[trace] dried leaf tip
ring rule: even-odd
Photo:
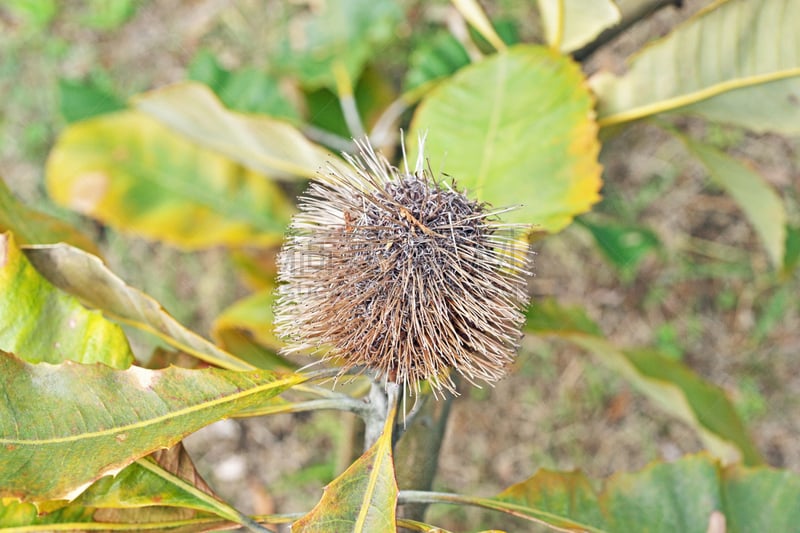
[[[349,168],[333,167],[313,181],[299,203],[299,213],[294,217],[279,259],[279,284],[275,315],[276,332],[288,343],[287,351],[325,350],[324,357],[341,359],[343,373],[353,368],[368,369],[418,394],[421,382],[427,379],[436,394],[444,390],[455,393],[452,370],[474,384],[500,380],[515,357],[527,302],[527,244],[522,237],[523,225],[501,224],[495,211],[485,204],[471,200],[452,183],[436,180],[425,162],[422,139],[414,172],[409,172],[404,153],[404,172],[392,166],[366,142],[357,142],[359,153],[355,156],[345,155]]]

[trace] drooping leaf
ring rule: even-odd
[[[12,231],[20,244],[48,244],[60,242],[65,242],[83,249],[94,254],[98,253],[96,246],[89,238],[67,223],[58,219],[29,208],[20,202],[10,191],[4,181],[0,177],[0,232]]]
[[[294,365],[276,353],[284,346],[273,333],[273,289],[266,289],[240,300],[225,310],[215,320],[212,326],[212,336],[222,347],[244,359],[259,368],[274,368],[279,367],[290,368]]]
[[[523,205],[503,215],[506,220],[536,224],[538,229],[555,232],[565,227],[575,215],[585,212],[599,199],[600,169],[597,159],[599,148],[592,108],[592,100],[577,64],[543,46],[517,45],[460,71],[430,92],[417,109],[412,123],[411,138],[427,133],[426,154],[435,170],[442,170],[479,199],[498,207]]]
[[[307,90],[325,87],[333,90],[337,87],[333,71],[333,64],[340,61],[351,79],[358,79],[365,64],[378,54],[395,35],[396,27],[403,19],[403,12],[395,0],[329,0],[315,9],[293,15],[292,30],[284,37],[274,58],[275,65],[281,72],[295,76]]]
[[[618,23],[621,18],[620,9],[610,0],[597,0],[590,2],[585,2],[577,0],[538,0],[539,10],[542,20],[546,40],[553,48],[565,53],[573,51],[589,43],[605,29]]]
[[[207,87],[197,83],[185,82],[139,95],[131,101],[135,107],[203,147],[215,150],[249,168],[275,179],[295,179],[299,177],[313,177],[317,171],[329,164],[337,165],[337,159],[321,147],[309,141],[295,128],[286,122],[261,115],[251,115],[228,111]]]
[[[4,451],[4,459],[0,464],[0,495],[33,501],[74,498],[96,479],[125,467],[136,459],[161,448],[172,446],[186,435],[206,425],[268,400],[305,378],[295,374],[281,377],[266,371],[238,372],[214,369],[191,370],[174,367],[162,370],[148,370],[134,366],[125,371],[115,370],[103,365],[83,365],[71,362],[56,365],[27,363],[3,351],[0,355],[0,384],[6,393],[0,399],[0,446]]]
[[[691,154],[695,156],[707,170],[712,180],[730,194],[743,210],[759,236],[773,265],[779,268],[783,263],[786,239],[786,213],[780,197],[755,171],[716,148],[683,135],[679,135]]]
[[[394,470],[392,450],[392,437],[394,422],[395,405],[391,405],[381,436],[362,456],[326,487],[322,499],[310,512],[292,525],[292,532],[315,533],[393,533],[397,530],[396,517],[396,510],[398,491]]]
[[[100,312],[87,310],[75,297],[61,291],[55,287],[35,269],[15,243],[11,233],[0,234],[0,350],[13,352],[27,361],[57,363],[69,360],[85,363],[101,362],[116,368],[127,368],[133,361],[133,356],[126,337],[119,326],[105,319]]]
[[[692,111],[697,113],[703,101],[714,107],[733,105],[745,98],[752,100],[760,93],[747,94],[741,93],[722,104],[712,104],[711,100],[730,91],[754,88],[762,84],[800,76],[800,34],[796,30],[796,21],[800,15],[800,4],[793,0],[752,0],[746,1],[722,0],[713,3],[664,37],[651,43],[633,57],[627,72],[619,78],[604,71],[592,77],[591,84],[598,98],[599,124],[608,126],[696,104]],[[800,118],[800,107],[789,98],[779,107],[797,122]],[[760,113],[752,117],[757,126],[762,123]],[[742,112],[734,112],[739,116],[738,123],[744,125]]]
[[[147,116],[133,111],[125,111],[73,124],[61,135],[48,160],[47,169],[47,191],[56,202],[120,228],[187,248],[200,248],[218,245],[269,245],[279,241],[292,212],[290,203],[277,185],[218,154],[198,147]]]
[[[730,124],[759,132],[774,132],[789,136],[800,136],[800,75],[724,92],[714,97],[679,109],[676,113],[699,116],[715,122]]]
[[[503,50],[507,47],[493,27],[488,17],[479,3],[475,0],[450,0],[468,23],[488,42],[498,51]]]
[[[88,305],[100,310],[109,317],[155,335],[177,348],[211,364],[234,370],[253,370],[252,365],[226,352],[183,326],[164,310],[157,301],[127,284],[111,272],[98,258],[73,247],[61,244],[46,246],[32,246],[24,249],[28,259],[42,276],[61,290],[74,296]]]
[[[687,423],[696,430],[707,448],[726,463],[741,460],[750,465],[760,464],[763,460],[724,390],[702,379],[683,364],[653,350],[621,350],[605,339],[600,332],[599,327],[578,308],[564,308],[551,300],[533,303],[529,309],[526,331],[538,335],[552,335],[569,341],[592,353],[602,362],[628,381],[665,411]]]
[[[799,531],[800,508],[796,504],[800,495],[800,475],[764,467],[750,468],[737,465],[723,467],[715,460],[703,454],[685,457],[672,463],[654,463],[640,472],[616,475],[605,481],[602,491],[596,492],[581,474],[543,471],[501,493],[495,498],[509,504],[556,514],[564,513],[577,520],[580,516],[584,523],[595,531],[606,531],[610,533],[624,533],[632,531],[706,533],[710,531]],[[709,529],[710,521],[720,519],[721,514],[728,529]],[[510,508],[520,513],[525,510]]]
[[[121,110],[127,106],[113,94],[89,81],[83,81],[60,79],[59,86],[60,111],[65,120],[70,123],[90,118],[96,116]]]

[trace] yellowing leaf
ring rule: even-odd
[[[57,289],[35,269],[14,242],[11,233],[0,234],[0,350],[11,352],[28,361],[58,363],[69,360],[85,363],[101,362],[115,368],[127,368],[133,361],[133,356],[126,337],[121,328],[105,319],[100,312],[88,310],[74,297]]]
[[[111,272],[98,258],[72,247],[63,245],[34,246],[26,248],[25,252],[29,260],[44,277],[60,289],[78,298],[86,304],[102,311],[110,317],[157,336],[176,348],[211,364],[234,370],[251,370],[254,366],[217,347],[202,337],[184,327],[163,309],[157,301],[127,284]]]
[[[597,161],[599,149],[593,112],[593,102],[578,64],[544,46],[519,45],[463,69],[430,92],[417,109],[412,123],[411,138],[427,134],[425,151],[433,169],[447,174],[472,195],[497,207],[522,206],[502,216],[507,220],[532,224],[545,231],[556,232],[568,225],[574,216],[586,211],[599,200],[600,166]]]
[[[103,365],[85,365],[69,362],[58,365],[30,364],[0,351],[0,398],[0,447],[3,451],[3,459],[0,463],[0,497],[8,496],[33,501],[74,498],[96,479],[126,466],[136,459],[161,448],[172,446],[186,435],[206,425],[268,400],[305,379],[298,375],[278,376],[266,371],[238,372],[214,369],[192,370],[174,367],[155,371],[132,366],[126,371],[115,370]]]
[[[274,179],[292,179],[298,177],[312,177],[329,164],[335,165],[339,160],[323,148],[311,142],[289,123],[262,115],[250,115],[227,110],[209,88],[199,83],[185,82],[137,96],[131,103],[139,110],[203,147],[214,150],[243,165]]]
[[[800,34],[797,30],[797,21],[800,17],[800,3],[795,0],[718,0],[664,37],[653,42],[632,58],[628,71],[619,78],[604,71],[592,77],[591,84],[598,98],[599,124],[607,126],[703,102],[731,91],[800,76]],[[797,122],[800,118],[800,107],[795,104],[782,107]],[[760,120],[757,113],[753,118],[757,124]]]
[[[247,170],[218,153],[201,148],[171,131],[153,119],[135,111],[125,111],[91,119],[71,125],[62,133],[50,155],[47,165],[47,185],[49,194],[57,203],[98,219],[115,227],[191,249],[220,245],[268,245],[278,243],[292,213],[292,207],[278,186],[262,176]]]
[[[391,403],[382,434],[370,448],[344,472],[327,486],[320,502],[306,515],[292,525],[292,532],[313,533],[393,533],[397,530],[395,509],[397,504],[398,490],[394,472],[392,449],[392,438],[396,399]]]
[[[554,49],[567,53],[575,50],[590,42],[605,29],[618,23],[621,18],[620,9],[610,0],[593,0],[589,2],[578,0],[538,0],[539,10],[542,20],[546,40]]]

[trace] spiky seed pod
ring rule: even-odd
[[[420,154],[414,173],[394,168],[367,143],[358,143],[360,154],[356,157],[345,156],[351,167],[345,171],[332,167],[311,184],[301,200],[279,259],[279,285],[275,316],[276,331],[288,344],[288,351],[325,349],[325,358],[341,358],[344,372],[354,367],[369,369],[418,393],[420,381],[428,379],[435,392],[456,390],[450,374],[452,368],[471,382],[494,382],[502,377],[516,352],[523,318],[521,310],[526,303],[526,245],[518,237],[523,225],[501,224],[488,206],[471,200],[451,184],[436,181]]]

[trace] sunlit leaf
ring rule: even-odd
[[[497,50],[504,50],[506,45],[498,35],[480,4],[475,0],[450,0],[468,23],[488,42]]]
[[[0,234],[0,350],[13,352],[27,361],[57,363],[69,360],[86,363],[100,362],[118,368],[127,368],[134,360],[126,337],[119,326],[105,319],[100,312],[87,310],[75,297],[61,291],[55,287],[35,269],[14,242],[11,233]]]
[[[395,34],[397,26],[403,19],[403,13],[396,0],[329,0],[306,11],[294,14],[290,30],[282,40],[276,55],[272,58],[277,68],[284,73],[296,76],[303,86],[309,89],[324,87],[334,90],[337,84],[333,73],[333,63],[340,62],[344,66],[350,79],[358,79],[365,64],[382,51]]]
[[[748,98],[752,103],[763,91],[727,97],[724,104],[712,103],[712,99],[731,91],[757,87],[762,84],[800,76],[800,32],[796,32],[796,22],[800,16],[800,4],[794,0],[753,0],[745,1],[724,0],[715,2],[662,38],[651,43],[633,57],[626,73],[619,77],[603,71],[592,78],[591,83],[598,98],[599,124],[605,126],[633,120],[657,113],[676,110],[700,102],[707,102],[713,109],[726,108]],[[794,118],[786,120],[800,121],[800,106],[788,95],[780,105],[778,101],[767,103],[772,116],[778,109]],[[756,127],[764,124],[759,113],[751,117]],[[738,124],[746,124],[741,111],[735,111]],[[693,113],[702,108],[694,107]]]
[[[338,159],[321,147],[311,142],[289,123],[262,115],[251,115],[229,111],[208,88],[198,83],[185,82],[139,95],[131,101],[135,107],[200,145],[217,151],[249,168],[275,179],[294,179],[298,177],[312,177],[328,164],[336,164]]]
[[[712,121],[730,124],[760,132],[774,132],[789,136],[800,136],[800,76],[795,76],[726,92],[712,98],[679,109],[677,113],[699,116]]]
[[[110,271],[98,258],[75,248],[63,245],[33,246],[24,249],[27,257],[41,275],[60,289],[76,297],[86,304],[102,311],[109,317],[153,334],[179,349],[209,363],[230,369],[247,370],[254,368],[252,365],[226,352],[183,326],[164,310],[157,301],[127,284]]]
[[[721,151],[711,146],[685,136],[678,136],[694,156],[701,162],[708,172],[712,180],[734,198],[749,219],[763,243],[772,264],[779,268],[783,263],[786,239],[786,213],[780,196],[752,169]]]
[[[620,9],[610,0],[595,0],[588,2],[577,0],[537,0],[547,43],[557,50],[565,53],[573,51],[590,42],[605,29],[618,23],[621,18]]]
[[[71,125],[60,137],[50,155],[47,166],[47,185],[49,194],[58,203],[122,229],[189,248],[200,248],[218,245],[266,245],[278,243],[292,213],[291,204],[276,184],[214,152],[202,149],[141,113],[127,111],[98,117]]]
[[[412,124],[411,139],[427,133],[426,154],[434,171],[442,171],[451,176],[471,194],[498,207],[522,205],[517,209],[503,215],[506,220],[536,224],[538,229],[555,232],[565,227],[575,215],[585,212],[599,199],[600,169],[597,159],[599,148],[592,108],[593,103],[577,63],[545,47],[519,45],[463,69],[429,93],[417,109]]]
[[[20,202],[9,190],[4,181],[0,177],[0,232],[10,231],[14,233],[16,241],[20,244],[47,244],[63,242],[79,247],[92,253],[98,254],[95,244],[86,236],[70,225],[54,217],[39,212],[29,208]]]
[[[320,502],[306,515],[292,525],[292,532],[315,533],[393,533],[397,530],[395,509],[397,504],[398,490],[394,470],[392,450],[392,440],[395,406],[391,407],[382,434],[370,448],[344,472],[327,486]]]
[[[0,496],[9,496],[32,501],[74,498],[96,479],[125,467],[136,459],[161,448],[172,446],[186,435],[206,425],[266,401],[304,379],[298,375],[278,376],[266,371],[238,372],[214,369],[191,370],[174,367],[162,370],[149,370],[134,366],[122,372],[103,365],[83,365],[71,362],[56,365],[27,363],[5,352],[0,354],[0,387],[5,393],[0,399],[0,445],[4,454],[0,467]]]
[[[628,381],[668,413],[686,422],[696,430],[707,448],[725,462],[734,462],[741,459],[747,464],[753,465],[762,463],[760,455],[724,390],[702,379],[683,364],[653,350],[621,350],[603,337],[599,329],[580,308],[564,308],[551,300],[535,302],[529,307],[526,331],[538,335],[550,335],[567,340],[589,351],[602,362]]]

